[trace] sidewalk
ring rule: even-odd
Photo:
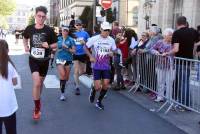
[[[117,91],[117,92],[126,97],[137,103],[146,109],[147,109],[152,112],[153,112],[158,115],[162,118],[171,123],[185,132],[189,134],[199,134],[200,132],[200,126],[198,123],[200,120],[200,115],[194,112],[180,112],[172,111],[172,110],[166,115],[165,116],[164,111],[158,112],[155,111],[160,108],[160,106],[164,103],[156,103],[152,100],[150,99],[148,95],[141,92],[137,92],[134,94],[127,91],[129,90],[120,90],[122,91]],[[82,84],[89,88],[93,81],[92,79],[85,75],[80,77],[80,80]]]
[[[25,54],[23,43],[23,39],[19,39],[18,44],[15,44],[15,42],[16,40],[14,35],[10,34],[8,36],[7,34],[6,41],[8,42],[9,48],[9,55],[20,55]]]

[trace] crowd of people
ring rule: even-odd
[[[183,15],[177,19],[177,29],[167,28],[163,31],[155,24],[152,25],[149,30],[142,32],[141,37],[138,36],[134,30],[130,28],[120,27],[117,21],[113,22],[111,26],[108,22],[104,22],[99,26],[95,26],[92,38],[83,28],[82,21],[78,19],[72,22],[71,26],[62,26],[59,33],[56,35],[52,28],[44,24],[46,19],[47,11],[46,7],[41,6],[36,8],[34,25],[27,26],[23,33],[23,40],[25,51],[30,53],[29,60],[29,64],[33,81],[32,92],[34,104],[33,115],[33,120],[39,120],[41,116],[41,99],[43,82],[47,74],[50,60],[51,58],[51,66],[53,66],[53,56],[56,52],[55,61],[57,70],[60,81],[60,100],[65,101],[66,97],[65,92],[72,68],[73,66],[74,74],[74,78],[75,86],[74,91],[76,95],[80,95],[81,93],[79,77],[85,73],[92,74],[94,82],[89,95],[89,102],[93,104],[98,91],[100,92],[96,102],[96,107],[103,110],[104,106],[102,102],[107,92],[111,88],[117,90],[126,89],[128,84],[133,84],[136,82],[137,74],[137,70],[136,55],[147,53],[154,55],[186,58],[191,60],[196,55],[200,56],[200,27],[196,30],[188,26],[187,20]],[[4,123],[8,134],[16,134],[16,111],[18,106],[12,85],[17,83],[16,79],[17,73],[14,65],[8,55],[8,45],[5,40],[0,40],[0,82],[3,82],[3,88],[0,92],[0,134],[3,122]],[[184,87],[189,85],[190,68],[177,64],[177,68],[183,70],[185,76],[181,76],[174,73],[173,79],[168,70],[169,72],[158,63],[155,67],[155,72],[148,72],[148,69],[141,65],[141,69],[144,69],[147,75],[153,79],[157,89],[158,93],[155,98],[156,103],[157,102],[163,101],[164,91],[165,84],[167,86],[165,94],[170,94],[174,78],[184,79],[177,88],[177,90],[190,90]],[[183,98],[188,103],[185,105],[189,105],[188,94]],[[72,33],[70,28],[77,29]],[[148,64],[148,60],[144,61]],[[147,57],[146,57],[148,59],[155,60]],[[85,70],[91,70],[88,72]],[[140,78],[144,80],[146,78]]]
[[[8,33],[8,31],[7,30],[0,27],[0,39],[5,39]]]
[[[148,32],[142,32],[141,38],[138,42],[136,46],[132,47],[130,53],[133,57],[133,69],[134,75],[138,75],[136,72],[137,66],[140,66],[139,70],[140,80],[141,84],[156,92],[157,94],[152,93],[152,98],[157,102],[165,101],[163,100],[166,98],[170,100],[174,99],[187,107],[192,107],[192,100],[194,100],[191,95],[190,82],[190,74],[193,63],[189,60],[197,58],[199,61],[200,53],[200,41],[199,26],[195,29],[189,27],[186,17],[180,16],[176,22],[177,26],[175,30],[171,28],[166,28],[162,33],[160,28],[155,24],[151,26]],[[135,57],[140,57],[139,65],[136,65],[136,61]],[[197,69],[198,75],[197,73],[197,78],[199,78],[199,66]],[[187,110],[181,106],[180,109]],[[197,61],[196,63],[198,66],[199,64]],[[137,55],[142,55],[144,56],[139,56]]]

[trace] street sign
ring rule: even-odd
[[[101,0],[101,5],[104,9],[105,10],[109,9],[110,7],[111,9],[112,4],[112,0]]]

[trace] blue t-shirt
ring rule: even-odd
[[[73,53],[69,52],[69,48],[73,48],[71,47],[75,46],[75,44],[74,39],[68,36],[65,40],[64,43],[67,47],[68,45],[68,50],[67,48],[63,48],[62,46],[63,42],[63,38],[61,35],[59,38],[58,36],[57,48],[58,46],[57,59],[67,60],[65,61],[72,61],[73,59],[72,54]]]
[[[89,35],[86,31],[80,30],[82,31],[78,31],[74,33],[77,38],[75,39],[76,49],[75,55],[81,55],[85,54],[84,47],[83,48],[84,45],[79,42],[82,40],[84,40],[86,43],[89,37]]]

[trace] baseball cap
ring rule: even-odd
[[[78,18],[75,22],[75,24],[82,24],[82,21],[79,19]]]
[[[68,30],[69,32],[69,27],[68,26],[64,26],[63,24],[62,29],[63,30]]]
[[[105,21],[103,23],[102,21],[101,28],[101,29],[106,30],[107,29],[111,30],[111,24],[110,26],[109,22]]]

